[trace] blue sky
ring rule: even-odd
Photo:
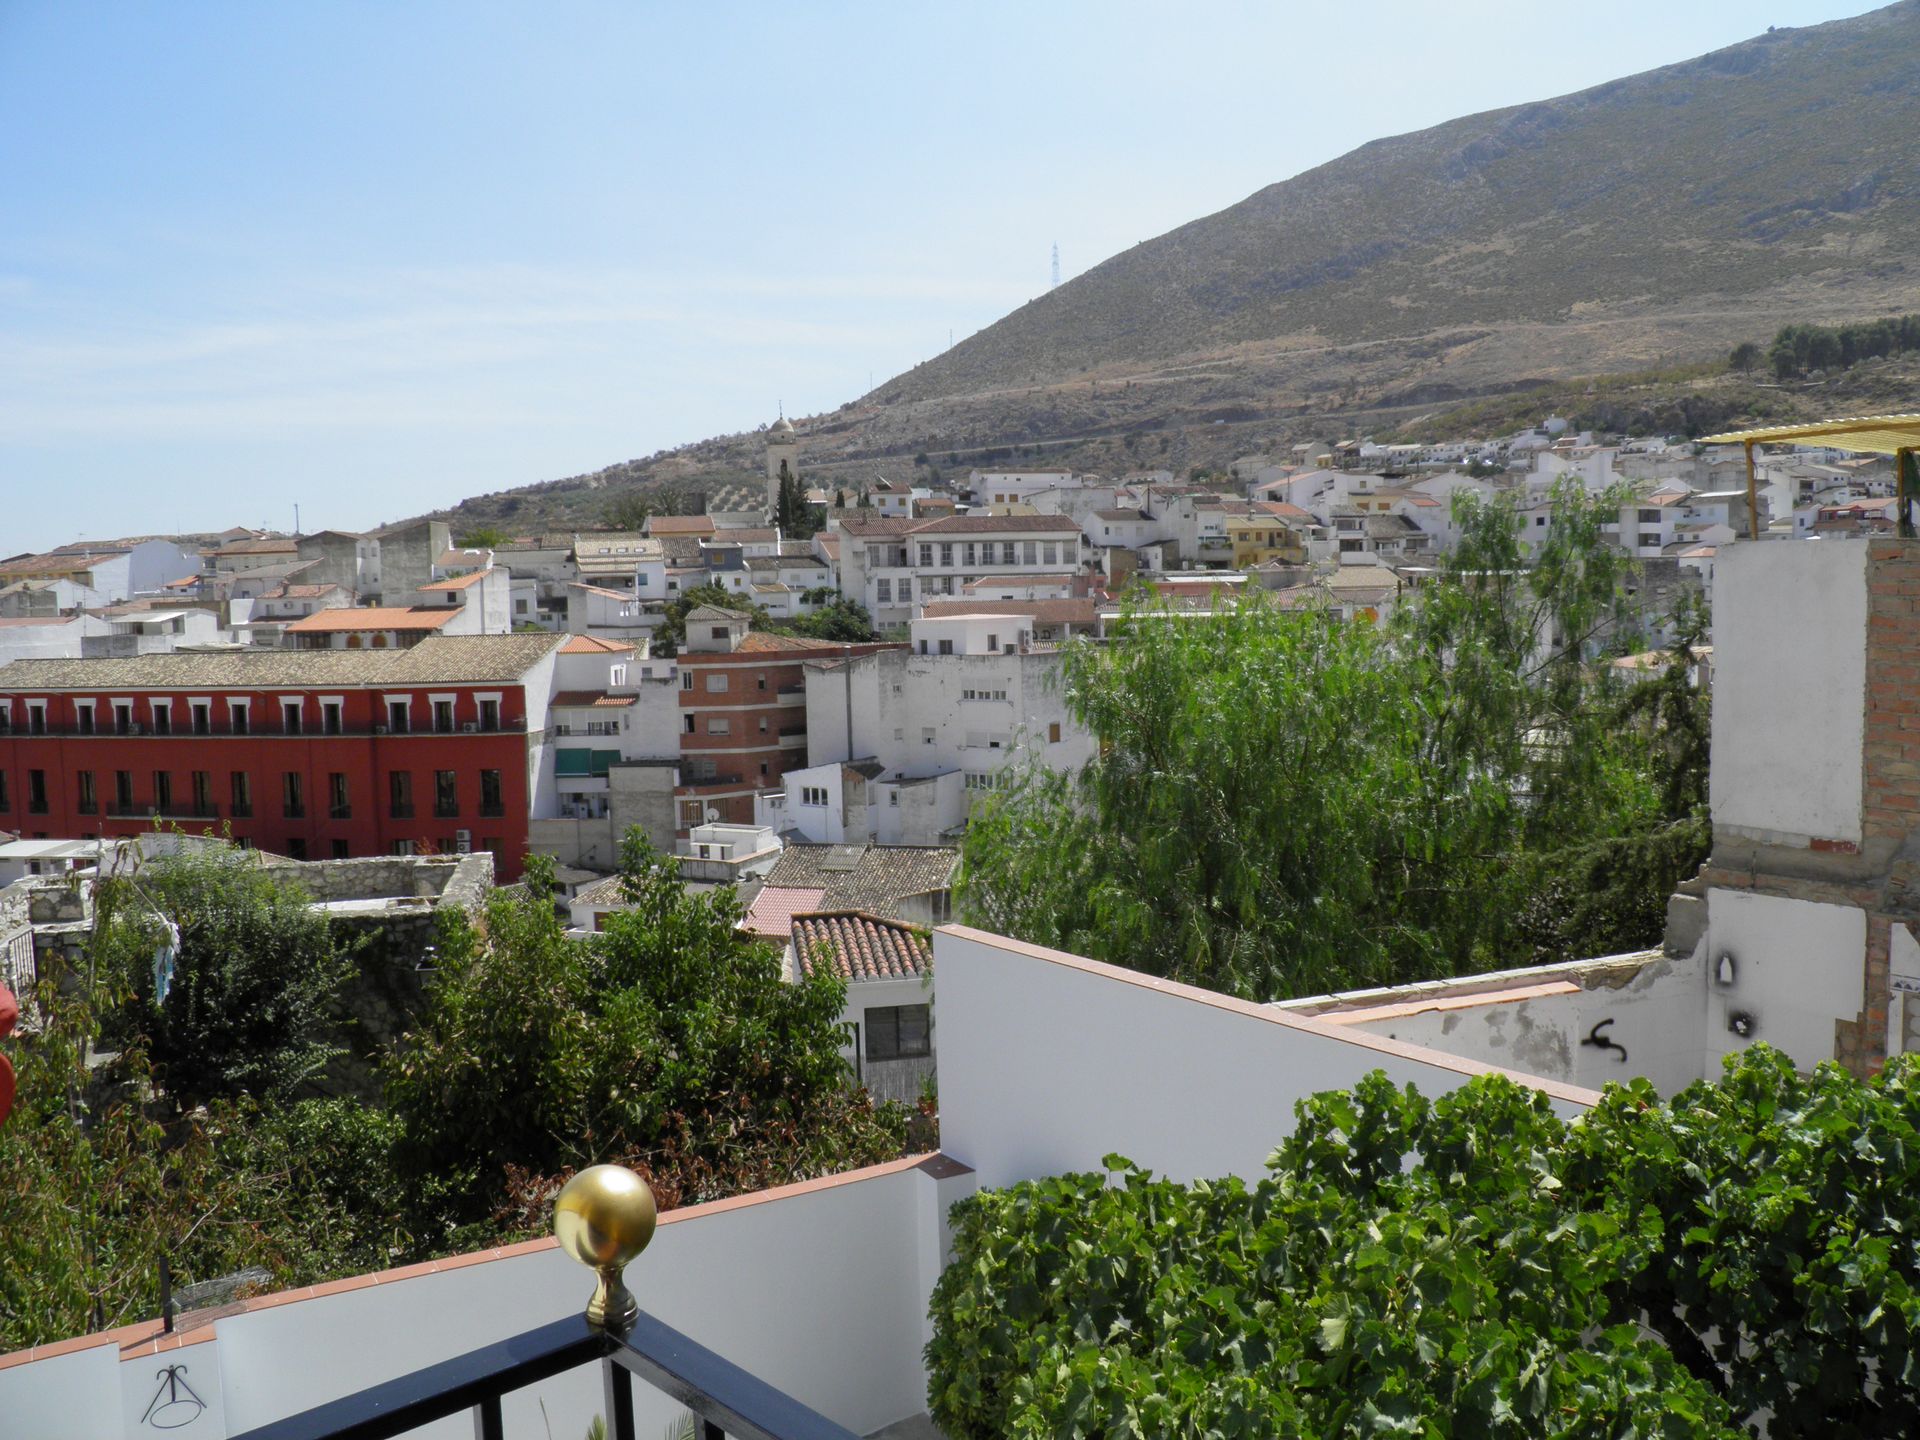
[[[808,4],[160,3],[0,0],[0,555],[86,536],[257,525],[362,528],[484,492],[571,474],[768,419],[832,408],[1041,292],[1056,240],[1066,275],[1377,137],[1594,84],[1735,42],[1771,24],[1804,25],[1867,9],[1856,0],[1613,0],[1601,7],[1514,0],[1233,4]]]

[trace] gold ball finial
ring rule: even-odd
[[[554,1232],[561,1248],[573,1258],[598,1272],[599,1284],[586,1312],[589,1322],[618,1332],[630,1326],[638,1311],[637,1301],[620,1278],[625,1266],[645,1249],[655,1230],[657,1213],[652,1191],[640,1176],[623,1166],[601,1164],[579,1172],[563,1188],[555,1201]]]

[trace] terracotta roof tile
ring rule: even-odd
[[[636,647],[633,643],[608,640],[582,634],[569,636],[561,649],[562,653],[572,654],[589,653],[621,653],[634,651]]]
[[[0,668],[0,690],[111,690],[131,688],[183,689],[200,686],[236,690],[323,685],[403,686],[416,684],[519,681],[542,659],[560,648],[562,636],[532,633],[495,636],[428,636],[408,649],[239,650],[82,659],[22,659]]]
[[[762,886],[742,922],[742,927],[757,936],[784,943],[790,938],[794,918],[798,915],[817,911],[824,902],[826,891],[822,888],[805,888]]]
[[[453,589],[464,589],[482,581],[492,571],[489,569],[473,571],[450,579],[433,580],[416,588],[416,593]]]
[[[789,844],[765,879],[767,888],[818,888],[824,891],[824,908],[858,910],[886,915],[909,897],[949,890],[959,851],[949,847]]]
[[[389,631],[436,631],[458,612],[456,608],[442,607],[346,607],[319,611],[288,624],[289,633],[315,633]]]
[[[931,973],[932,953],[925,933],[902,922],[881,918],[858,911],[837,911],[794,916],[791,935],[798,967],[804,975],[826,965],[843,980],[854,982],[882,979],[913,978]]]
[[[981,600],[931,600],[923,606],[922,616],[929,619],[971,615],[1025,616],[1041,624],[1066,624],[1092,627],[1097,621],[1097,607],[1092,599],[1016,600]]]

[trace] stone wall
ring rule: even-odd
[[[316,1085],[322,1093],[370,1096],[379,1094],[378,1059],[406,1030],[423,1007],[426,982],[434,964],[439,912],[451,906],[472,913],[482,905],[494,881],[492,854],[481,852],[466,856],[379,857],[308,862],[271,860],[267,869],[304,890],[315,902],[369,902],[366,908],[329,910],[329,920],[338,943],[352,954],[356,969],[336,1009],[348,1052],[332,1063]]]

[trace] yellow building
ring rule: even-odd
[[[1238,570],[1265,563],[1302,564],[1306,562],[1306,551],[1300,536],[1277,516],[1252,514],[1234,517],[1228,521],[1227,530],[1232,549],[1232,565]]]

